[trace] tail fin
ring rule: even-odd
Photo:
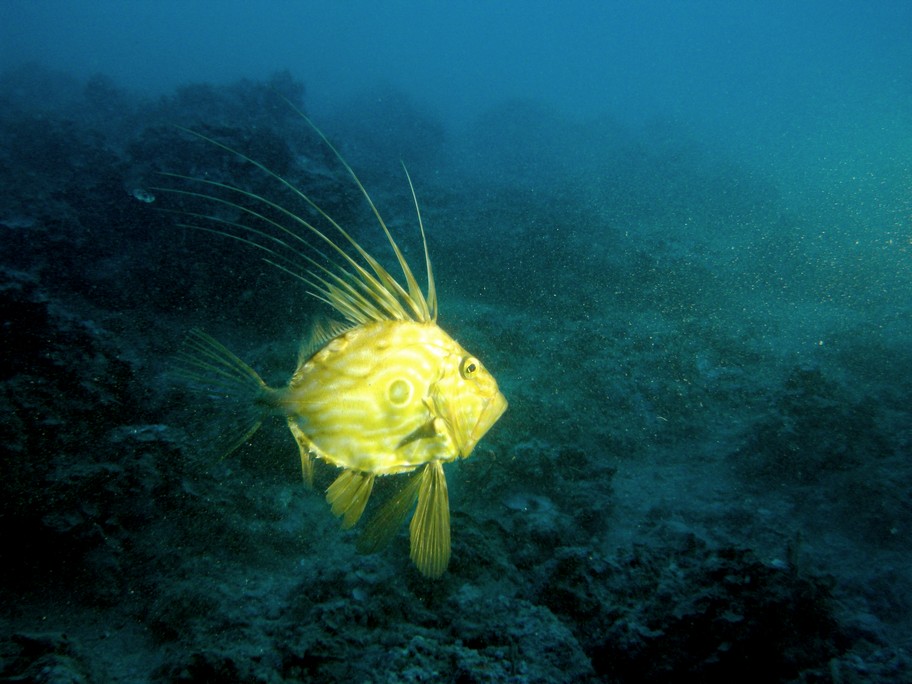
[[[215,339],[198,329],[190,331],[177,357],[173,375],[186,382],[190,387],[218,403],[229,420],[226,428],[219,430],[219,440],[224,456],[229,455],[249,439],[260,428],[264,416],[263,397],[271,390],[254,370]]]

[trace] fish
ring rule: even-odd
[[[422,218],[413,181],[403,163],[421,237],[426,285],[424,290],[362,182],[347,161],[305,114],[294,108],[332,153],[365,200],[402,274],[397,278],[309,196],[260,161],[200,132],[184,129],[188,134],[237,156],[295,194],[325,222],[326,226],[230,182],[166,172],[165,176],[184,185],[161,186],[153,190],[213,203],[220,211],[192,213],[183,210],[180,225],[232,238],[263,252],[265,261],[307,285],[306,293],[327,305],[341,320],[315,323],[299,354],[297,365],[286,387],[269,387],[252,367],[203,330],[191,330],[176,360],[176,374],[196,389],[216,399],[232,413],[234,430],[227,431],[227,454],[248,441],[270,415],[284,418],[297,447],[304,484],[313,487],[315,461],[338,468],[338,474],[325,491],[325,499],[345,530],[354,527],[362,517],[378,477],[399,477],[403,485],[370,515],[357,542],[358,550],[369,554],[385,547],[412,513],[409,529],[410,559],[423,577],[438,578],[445,573],[451,558],[450,510],[444,464],[469,457],[478,443],[507,410],[508,402],[491,372],[438,325],[437,291]],[[313,248],[314,239],[323,249]]]

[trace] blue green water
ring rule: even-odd
[[[2,422],[0,674],[16,681],[606,681],[906,681],[910,679],[912,339],[912,10],[904,3],[528,3],[513,5],[422,3],[7,3],[0,7],[0,256]],[[383,233],[345,169],[284,98],[308,113],[355,170],[413,265],[424,259],[404,162],[414,183],[438,286],[441,326],[485,362],[511,405],[468,460],[447,465],[453,542],[451,566],[440,580],[425,580],[412,568],[405,532],[380,553],[362,556],[322,499],[333,469],[322,469],[312,492],[301,484],[298,451],[282,421],[271,422],[228,458],[218,450],[232,419],[173,379],[174,357],[189,330],[202,327],[278,386],[288,381],[313,320],[333,314],[251,244],[186,227],[246,219],[235,207],[162,190],[188,187],[171,173],[239,187],[317,222],[323,220],[294,193],[245,159],[181,131],[188,127],[252,157],[303,191],[394,271]],[[380,478],[378,499],[395,489],[395,478]]]

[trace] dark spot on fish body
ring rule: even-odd
[[[389,386],[387,390],[387,395],[390,402],[396,406],[404,406],[409,403],[413,395],[413,387],[411,383],[404,379],[399,378],[393,381]]]

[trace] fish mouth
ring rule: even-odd
[[[506,410],[508,406],[508,402],[503,394],[498,391],[485,405],[478,417],[474,427],[467,436],[462,446],[460,456],[465,459],[471,454],[475,446],[481,439],[499,419]]]

